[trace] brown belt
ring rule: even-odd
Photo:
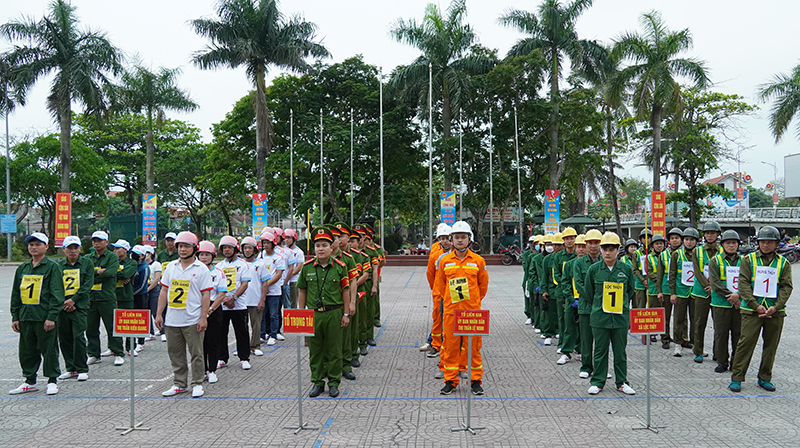
[[[344,305],[341,304],[337,305],[331,305],[319,307],[315,309],[315,311],[320,312],[325,312],[338,309],[344,307],[342,306]]]

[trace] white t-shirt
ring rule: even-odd
[[[270,280],[271,276],[267,271],[266,267],[261,260],[257,259],[252,262],[247,262],[250,272],[251,279],[243,296],[246,307],[257,307],[260,301],[262,292],[262,283]]]
[[[287,283],[287,277],[288,273],[286,267],[292,262],[293,256],[289,250],[282,246],[276,246],[274,252],[280,256],[283,262],[284,267],[284,271],[282,272],[281,279],[278,283],[282,286],[282,285]]]
[[[195,259],[185,270],[180,262],[170,263],[162,276],[161,285],[167,289],[167,301],[169,310],[166,314],[164,326],[175,327],[184,327],[198,324],[202,310],[202,292],[208,291],[210,295],[214,288],[209,270],[206,266]]]
[[[286,267],[282,256],[275,252],[271,255],[267,255],[266,251],[260,254],[261,260],[269,274],[270,278],[273,278],[280,269],[285,273]],[[273,296],[277,296],[281,295],[281,287],[284,281],[282,276],[282,279],[269,286],[269,289],[266,295]]]
[[[295,263],[295,267],[298,265],[302,265],[305,261],[305,255],[303,251],[299,247],[295,245],[295,247],[290,249],[292,252]],[[300,274],[298,270],[298,273],[292,276],[288,283],[297,283]]]
[[[212,303],[218,293],[227,293],[227,282],[226,278],[224,274],[217,266],[210,267],[210,272],[212,280],[212,285],[214,285],[214,289],[210,292],[210,299]]]
[[[150,266],[150,275],[149,282],[147,283],[152,284],[154,281],[155,273],[160,273],[162,272],[162,268],[161,263],[157,261],[153,261],[149,266]]]
[[[216,267],[223,271],[226,278],[226,297],[233,296],[241,285],[243,281],[250,281],[251,275],[248,264],[244,259],[236,258],[232,263],[225,259],[218,263]],[[243,310],[247,309],[244,297],[242,296],[235,300],[234,308],[229,308],[223,304],[223,310]]]

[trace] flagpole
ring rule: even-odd
[[[322,108],[320,108],[320,226],[324,224],[324,187],[323,176],[324,172],[323,149],[323,123]]]
[[[380,105],[380,239],[379,243],[381,246],[385,246],[384,237],[384,212],[385,214],[384,205],[384,164],[383,151],[384,147],[383,132],[383,83],[382,68],[379,72],[380,77],[379,82],[380,89],[379,93]]]
[[[290,205],[291,225],[292,229],[296,230],[295,225],[294,215],[293,194],[293,109],[290,109],[290,183]]]
[[[354,220],[353,193],[353,156],[354,158],[353,143],[354,130],[353,119],[353,110],[351,106],[350,111],[350,122],[351,126],[350,133],[350,224],[352,227]]]
[[[463,148],[463,127],[462,114],[459,110],[459,181],[460,185],[459,198],[459,220],[463,220],[463,196],[464,192],[463,175],[463,162],[462,158]]]
[[[490,215],[490,226],[489,230],[490,236],[490,255],[493,255],[493,171],[493,145],[492,140],[493,138],[492,133],[493,129],[492,116],[492,108],[490,108],[489,115],[489,162],[490,166],[489,168],[490,190],[489,194],[490,198],[489,217]]]
[[[523,243],[524,235],[524,230],[523,226],[524,216],[522,205],[520,165],[518,134],[518,126],[517,109],[515,104],[514,109],[515,142],[516,161],[517,169],[518,199],[519,214],[520,234],[520,250],[524,250],[525,246]]]
[[[428,97],[429,115],[429,134],[428,138],[429,166],[429,221],[428,225],[429,229],[429,245],[433,245],[433,209],[432,176],[432,100],[432,64],[429,62],[429,93]]]

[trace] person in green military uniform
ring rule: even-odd
[[[737,343],[729,389],[735,392],[741,392],[741,384],[749,367],[754,350],[759,338],[763,338],[763,349],[757,384],[767,391],[776,391],[775,387],[772,383],[772,373],[775,357],[780,340],[786,314],[785,306],[793,290],[792,269],[786,258],[774,252],[781,237],[779,232],[774,226],[765,226],[760,229],[757,235],[759,250],[742,257],[740,268],[739,292],[741,300],[740,308],[741,316],[741,335]]]
[[[717,221],[707,221],[702,228],[705,243],[695,249],[694,270],[696,279],[691,292],[694,308],[692,341],[693,345],[694,362],[702,363],[704,357],[709,355],[704,350],[704,337],[709,315],[711,311],[711,302],[710,293],[712,288],[709,282],[709,263],[711,259],[722,252],[718,239],[721,233],[721,229]]]
[[[62,244],[66,257],[60,264],[63,274],[63,283],[65,294],[65,302],[58,318],[58,337],[62,355],[64,359],[66,371],[57,378],[61,380],[75,378],[79,381],[88,381],[88,371],[85,334],[86,330],[90,291],[94,283],[94,267],[90,259],[81,257],[81,240],[76,236],[67,236]]]
[[[94,284],[91,288],[86,332],[88,360],[87,364],[91,365],[101,362],[100,351],[100,323],[101,319],[106,330],[108,347],[116,357],[115,362],[119,361],[123,362],[124,351],[121,338],[113,337],[114,323],[114,310],[117,306],[116,285],[117,274],[119,267],[119,259],[117,255],[108,249],[109,242],[107,233],[103,231],[95,231],[92,235],[91,239],[94,252],[86,256],[92,261],[94,268]]]
[[[534,254],[531,260],[531,273],[529,277],[529,290],[532,297],[534,306],[532,327],[534,328],[534,332],[542,337],[541,333],[544,319],[543,302],[541,298],[541,288],[543,279],[544,257],[550,253],[547,250],[547,244],[546,239],[550,244],[550,250],[552,250],[552,235],[540,236],[538,243],[538,253]]]
[[[528,259],[528,264],[525,272],[527,273],[525,285],[526,305],[530,315],[530,324],[534,331],[540,330],[538,326],[540,321],[540,316],[541,312],[536,290],[538,284],[536,264],[533,260],[541,254],[541,235],[535,235],[532,244]]]
[[[119,261],[116,286],[117,309],[133,309],[134,304],[133,283],[133,277],[137,273],[138,263],[129,256],[129,252],[131,248],[130,244],[125,240],[119,239],[114,243],[109,245],[117,256]],[[136,355],[130,351],[136,347],[131,345],[131,339],[126,338],[125,343],[125,349],[132,355]],[[125,360],[118,355],[115,359],[115,365],[121,365]],[[110,356],[115,353],[109,350],[101,354],[101,356]]]
[[[324,390],[326,377],[330,396],[335,398],[340,393],[338,388],[342,374],[342,328],[349,325],[349,317],[350,301],[349,281],[347,267],[343,262],[332,257],[333,247],[333,237],[329,228],[323,226],[313,230],[311,234],[314,241],[315,257],[304,264],[298,280],[298,305],[303,310],[307,305],[314,310],[314,336],[308,339],[311,380],[314,385],[309,393],[309,397],[319,396]]]
[[[543,325],[541,336],[544,338],[544,345],[548,346],[552,345],[552,338],[558,334],[560,324],[558,320],[559,313],[557,309],[563,301],[555,297],[557,289],[557,281],[555,278],[555,264],[558,254],[564,247],[563,241],[561,233],[557,233],[552,236],[550,247],[553,252],[543,260],[543,264],[541,285],[542,301],[543,301],[542,308],[544,312]],[[557,295],[561,296],[560,291]]]
[[[373,272],[373,281],[372,290],[374,291],[373,296],[372,307],[373,327],[381,327],[380,316],[380,269],[384,266],[386,261],[384,249],[376,242],[374,240],[375,230],[367,224],[363,224],[364,229],[367,231],[365,244],[367,248],[373,251],[378,262],[378,266]],[[368,344],[373,346],[376,344]]]
[[[344,222],[338,222],[329,226],[334,242],[333,240],[332,258],[344,262],[347,268],[349,285],[348,292],[350,295],[349,304],[349,308],[345,310],[350,316],[351,322],[355,322],[357,307],[357,291],[358,269],[354,257],[350,254],[348,245],[350,229]],[[352,334],[355,330],[355,325],[348,325],[342,328],[342,377],[349,380],[355,380],[356,377],[352,370],[351,345]]]
[[[660,284],[661,286],[659,291],[658,298],[665,309],[665,333],[661,336],[662,348],[666,350],[670,349],[670,343],[672,339],[670,335],[670,327],[672,313],[673,309],[673,305],[670,299],[671,295],[669,284],[669,276],[670,260],[673,255],[682,245],[682,232],[678,227],[670,229],[667,235],[669,245],[660,255],[657,267],[657,276],[661,279]]]
[[[525,325],[532,325],[532,312],[530,304],[531,300],[528,286],[528,282],[530,265],[530,261],[534,253],[535,239],[535,235],[530,235],[527,246],[521,256],[521,260],[523,268],[523,278],[522,283],[523,295],[524,313],[526,317]]]
[[[627,357],[626,350],[629,321],[629,302],[634,294],[635,280],[631,266],[616,259],[620,243],[619,237],[614,232],[606,232],[600,241],[602,261],[591,265],[587,270],[584,281],[584,290],[587,297],[591,297],[592,307],[590,317],[590,322],[594,339],[593,364],[594,369],[590,380],[591,386],[587,392],[591,395],[596,395],[602,390],[607,379],[609,344],[610,342],[614,356],[615,388],[627,395],[634,395],[635,391],[627,382]]]
[[[633,271],[635,279],[635,289],[630,307],[638,308],[637,303],[643,303],[646,299],[646,293],[644,284],[645,280],[642,270],[640,260],[641,255],[638,242],[631,238],[626,241],[625,246],[625,253],[621,260],[624,263],[629,265]]]
[[[687,228],[682,234],[683,246],[674,253],[670,259],[669,276],[670,300],[674,307],[673,315],[674,319],[673,339],[676,345],[673,356],[682,357],[682,348],[692,348],[693,346],[689,338],[692,328],[687,328],[693,320],[694,309],[691,298],[691,292],[696,276],[694,268],[695,250],[700,237],[698,231],[693,228]]]
[[[666,240],[663,235],[657,234],[652,237],[651,243],[652,251],[647,255],[646,262],[646,268],[648,283],[648,288],[647,292],[648,296],[646,307],[651,308],[664,308],[665,302],[669,302],[660,292],[662,288],[662,276],[659,275],[658,266],[665,244]],[[654,334],[650,336],[650,343],[657,342],[657,338]]]
[[[367,293],[364,299],[366,301],[365,314],[365,319],[362,320],[363,325],[359,342],[361,355],[365,355],[368,353],[367,346],[376,346],[376,342],[374,338],[374,319],[370,319],[375,316],[375,307],[378,306],[379,295],[379,275],[380,257],[374,245],[372,245],[372,237],[369,228],[366,224],[359,224],[356,229],[362,234],[362,251],[366,253],[370,260],[370,277],[366,284]]]
[[[54,395],[58,393],[57,381],[60,374],[57,346],[56,322],[64,305],[64,287],[61,269],[57,263],[46,257],[49,240],[43,233],[34,232],[25,239],[32,259],[21,264],[16,270],[11,290],[10,307],[13,331],[20,334],[18,347],[20,368],[26,381],[8,394],[15,395],[38,390],[36,382],[39,365],[43,364],[43,374],[48,377],[46,395]]]
[[[740,297],[738,291],[740,263],[741,258],[738,253],[740,240],[737,232],[733,230],[727,230],[721,234],[721,242],[724,252],[714,256],[709,263],[709,281],[711,288],[711,303],[714,326],[714,354],[717,364],[714,370],[717,373],[722,373],[733,367],[731,362],[734,358],[736,346],[741,333]],[[729,340],[733,352],[729,354]]]
[[[369,278],[371,267],[369,257],[360,249],[361,241],[361,235],[352,228],[349,241],[350,252],[353,256],[359,269],[359,277],[357,281],[357,288],[356,313],[350,324],[354,328],[351,330],[352,342],[351,367],[360,367],[359,353],[359,346],[361,331],[364,325],[366,303],[364,299],[367,293],[366,283]]]
[[[157,260],[163,265],[172,261],[178,260],[179,256],[177,250],[175,241],[178,236],[173,232],[168,232],[164,238],[165,245],[165,249],[158,252],[157,256]],[[167,266],[162,266],[163,269]]]
[[[635,251],[635,255],[632,267],[637,274],[636,279],[635,293],[632,308],[643,308],[647,306],[647,275],[646,260],[651,248],[651,241],[654,233],[649,229],[645,228],[639,234],[640,247]]]
[[[580,334],[578,309],[579,303],[579,296],[574,278],[574,265],[577,260],[586,255],[587,251],[585,239],[585,235],[581,234],[576,237],[574,242],[575,252],[575,256],[567,261],[563,266],[560,279],[560,284],[564,298],[564,320],[563,325],[564,331],[561,339],[563,342],[561,349],[562,354],[560,358],[557,362],[558,365],[564,365],[572,359],[572,352],[577,353],[577,358],[581,360]]]
[[[591,297],[587,295],[584,288],[586,273],[589,267],[601,260],[600,245],[602,234],[597,229],[590,229],[583,238],[586,244],[586,255],[578,258],[573,262],[573,278],[575,282],[575,288],[578,295],[578,308],[580,340],[581,365],[579,377],[587,380],[593,373],[593,338],[590,320],[592,305]]]
[[[570,304],[573,302],[571,288],[565,288],[565,286],[563,276],[564,266],[568,262],[576,257],[575,241],[577,237],[577,233],[573,227],[566,227],[561,233],[561,239],[564,245],[564,249],[557,253],[553,263],[553,275],[555,286],[551,295],[555,298],[557,305],[558,332],[559,338],[557,349],[557,354],[563,354],[563,346],[565,339],[566,328],[565,327],[566,301]]]

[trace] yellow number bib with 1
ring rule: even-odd
[[[20,284],[20,291],[22,303],[26,305],[40,305],[40,296],[43,279],[43,275],[24,275]]]
[[[226,268],[222,268],[226,278],[227,288],[227,292],[234,292],[236,288],[236,279],[237,269],[234,267],[230,267]]]
[[[623,314],[624,294],[624,283],[608,282],[603,283],[602,308],[603,312],[611,314]]]
[[[465,300],[469,300],[470,296],[469,291],[468,281],[466,277],[457,277],[449,280],[449,288],[451,300],[452,303],[457,303]]]
[[[80,269],[65,269],[63,272],[63,279],[65,294],[65,296],[70,296],[76,294],[79,288],[80,284]]]
[[[190,280],[184,280],[172,279],[170,285],[168,299],[168,304],[169,308],[181,309],[185,309],[187,305],[188,294],[191,282]]]

